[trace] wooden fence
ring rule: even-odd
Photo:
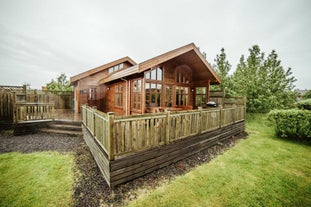
[[[0,86],[0,121],[8,122],[13,123],[38,120],[48,120],[54,118],[54,109],[73,109],[73,92],[48,91],[34,90],[30,90],[23,86]]]
[[[224,108],[229,108],[239,106],[245,106],[246,104],[246,97],[226,97],[224,91],[210,91],[210,95],[209,100],[212,101],[216,102],[217,106],[221,106]]]
[[[113,113],[106,114],[90,107],[86,106],[82,106],[82,121],[98,143],[108,156],[109,160],[113,160],[117,157],[158,146],[165,145],[181,139],[194,136],[227,126],[231,124],[245,120],[245,107],[222,108],[208,109],[203,109],[187,111],[169,112],[154,114],[131,116],[115,117]]]
[[[44,120],[53,119],[54,116],[53,115],[54,106],[53,104],[45,103],[16,103],[16,112],[14,118],[14,122],[21,122],[39,120]]]

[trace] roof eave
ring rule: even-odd
[[[70,77],[70,84],[72,85],[77,81],[84,78],[102,71],[107,69],[113,66],[114,65],[124,62],[129,62],[132,66],[137,65],[137,63],[129,57],[127,56],[122,58],[121,58],[103,65],[100,66],[86,71],[74,76]]]

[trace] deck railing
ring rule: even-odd
[[[106,114],[88,106],[82,106],[82,123],[86,126],[97,142],[107,154],[110,160],[114,160],[115,156],[120,156],[153,147],[168,144],[176,140],[201,134],[210,131],[238,122],[245,120],[245,106],[229,108],[204,109],[185,111],[169,112],[154,114],[150,114],[131,116],[114,116],[114,114],[110,112]]]
[[[47,120],[52,119],[54,118],[53,113],[54,109],[54,105],[49,103],[16,103],[15,108],[16,106],[16,111],[14,115],[14,121],[17,122],[31,121],[38,120]]]

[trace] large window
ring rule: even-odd
[[[188,99],[189,87],[180,86],[176,86],[176,106],[187,106],[188,104]]]
[[[132,92],[131,105],[132,109],[139,110],[141,110],[141,87],[142,81],[141,79],[137,79],[132,82]]]
[[[162,85],[163,77],[163,69],[160,67],[156,67],[158,68],[154,68],[149,71],[145,72],[145,76],[146,84],[145,82],[146,97],[146,101],[145,103],[146,107],[157,107],[161,106],[162,96],[162,91],[163,83]]]
[[[146,83],[145,87],[146,91],[146,107],[157,107],[161,106],[162,88],[162,84],[156,83]]]
[[[195,98],[195,102],[196,106],[205,106],[206,102],[206,87],[196,87],[195,91],[196,95]]]
[[[115,106],[117,107],[121,107],[123,106],[122,97],[122,84],[119,84],[115,85]]]

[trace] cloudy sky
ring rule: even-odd
[[[39,88],[63,72],[68,76],[72,76],[84,71],[125,56],[129,56],[138,63],[168,51],[192,42],[196,44],[202,51],[206,52],[208,61],[213,64],[216,56],[224,46],[233,72],[242,54],[248,55],[248,49],[256,43],[267,54],[275,48],[285,68],[291,67],[294,75],[298,80],[295,85],[300,89],[311,88],[311,0],[305,0],[162,0],[46,0],[0,0],[0,85],[20,85],[28,82],[32,88]]]

